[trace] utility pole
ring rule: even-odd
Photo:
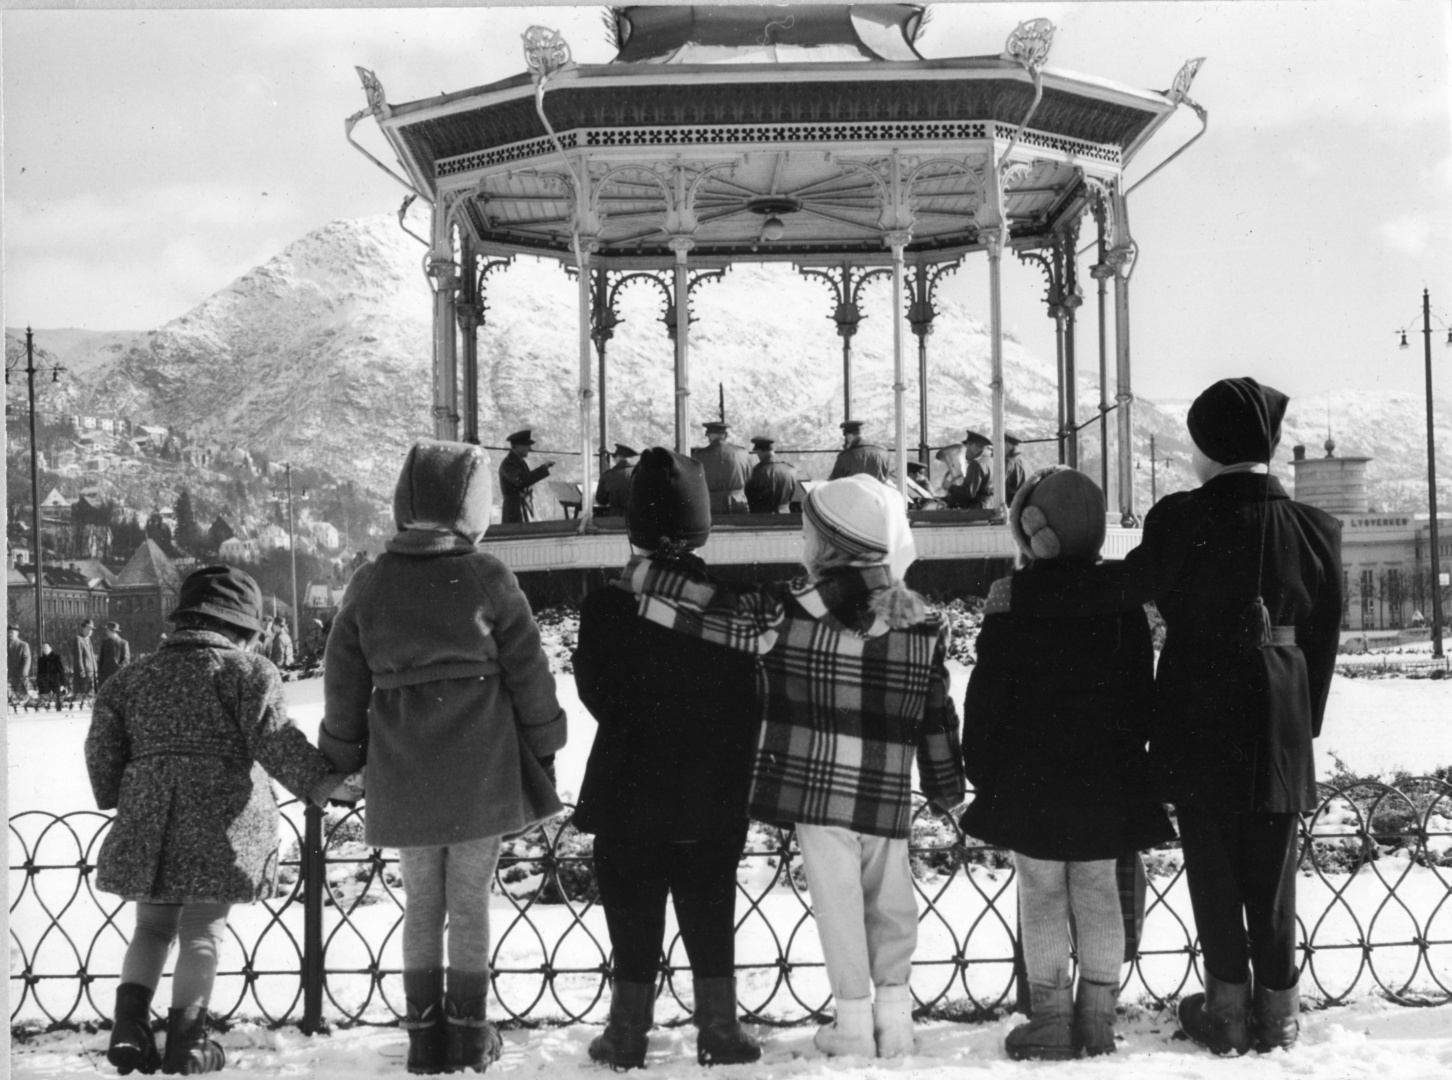
[[[30,476],[32,499],[32,554],[35,588],[35,630],[37,649],[45,637],[43,598],[43,576],[41,518],[39,491],[38,449],[36,430],[35,375],[41,370],[35,366],[32,328],[26,327],[26,367],[28,399],[28,416],[31,453]],[[62,369],[58,366],[51,366],[52,382],[56,382]],[[6,381],[8,385],[10,372],[7,366]]]
[[[1428,290],[1424,288],[1422,309],[1423,315],[1427,429],[1428,480],[1430,529],[1430,559],[1432,590],[1432,628],[1433,656],[1439,659],[1443,657],[1442,633],[1443,619],[1441,591],[1438,509],[1437,500],[1433,402],[1430,299]]]

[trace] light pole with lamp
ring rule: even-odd
[[[42,570],[42,536],[41,532],[38,469],[38,449],[36,433],[35,375],[43,369],[36,367],[34,360],[33,334],[31,328],[26,328],[26,367],[28,394],[28,411],[31,458],[30,472],[32,496],[32,553],[35,589],[35,630],[37,654],[40,645],[45,639],[45,631],[42,594],[43,589]],[[54,383],[63,369],[56,364],[49,368]],[[10,369],[7,364],[5,380],[9,384]]]
[[[1150,506],[1153,507],[1157,501],[1157,465],[1161,463],[1168,465],[1175,460],[1168,456],[1160,459],[1157,455],[1155,434],[1151,433],[1150,438],[1150,453],[1149,457],[1151,478],[1151,499]],[[1136,468],[1142,467],[1137,462]]]
[[[1432,604],[1432,627],[1433,657],[1443,658],[1441,584],[1434,427],[1431,336],[1432,332],[1429,291],[1424,288],[1422,306],[1424,346],[1428,469],[1428,485],[1430,536],[1430,561]],[[1400,333],[1400,349],[1408,349],[1407,332],[1404,328]],[[1448,328],[1447,346],[1452,346],[1452,328]]]

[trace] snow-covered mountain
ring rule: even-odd
[[[431,432],[430,290],[421,268],[425,248],[387,216],[331,223],[304,237],[186,314],[151,332],[37,331],[37,345],[68,370],[52,406],[149,420],[323,468],[384,494],[408,443]],[[780,446],[823,451],[796,457],[808,475],[824,475],[838,442],[842,405],[841,339],[836,335],[827,288],[779,265],[742,265],[694,290],[690,357],[693,419],[715,419],[721,398],[740,442],[755,434],[774,434]],[[481,438],[496,447],[508,432],[527,425],[568,476],[578,443],[576,287],[557,264],[521,259],[488,279],[486,324],[480,332]],[[671,441],[673,347],[660,321],[665,298],[649,281],[625,289],[607,363],[608,438],[641,447]],[[1425,503],[1423,402],[1415,395],[1369,392],[1333,394],[1329,404],[1340,455],[1370,455],[1373,495],[1385,508]],[[981,313],[943,302],[929,344],[929,444],[942,445],[990,422],[989,339]],[[877,281],[864,292],[866,318],[854,342],[853,411],[883,443],[891,440],[893,372],[889,282]],[[1136,401],[1137,486],[1141,506],[1149,496],[1149,436],[1156,435],[1160,493],[1191,485],[1184,401],[1157,403]],[[1005,344],[1008,426],[1027,439],[1050,437],[1055,426],[1054,359],[1036,356],[1011,340]],[[1327,398],[1292,403],[1281,457],[1298,441],[1317,454],[1325,437]],[[906,330],[908,440],[918,443],[917,341]],[[1452,410],[1442,401],[1439,467],[1452,477]],[[1083,431],[1083,468],[1098,474],[1096,424]],[[1086,380],[1080,388],[1080,420],[1094,416],[1098,390]],[[1052,442],[1024,448],[1031,466],[1055,460]]]

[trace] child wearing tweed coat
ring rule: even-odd
[[[908,855],[912,765],[916,757],[922,790],[940,809],[954,808],[964,797],[958,718],[950,696],[946,658],[950,632],[901,581],[915,555],[903,502],[896,490],[864,474],[817,485],[803,504],[805,582],[738,593],[641,558],[628,563],[621,585],[638,595],[638,614],[682,633],[758,655],[762,720],[749,799],[753,818],[796,828],[835,1004],[835,1020],[818,1031],[815,1042],[825,1053],[893,1057],[913,1051],[909,978],[917,931],[917,911]]]
[[[297,795],[323,804],[344,780],[288,719],[278,670],[246,648],[262,629],[262,596],[254,580],[238,569],[214,565],[194,572],[182,583],[177,609],[168,617],[177,627],[162,649],[118,670],[98,692],[85,745],[86,764],[98,808],[117,810],[98,857],[96,887],[136,903],[136,928],[124,957],[107,1057],[120,1073],[201,1073],[223,1068],[222,1046],[206,1037],[208,1007],[230,906],[272,897],[278,866],[278,808],[268,774]],[[152,1034],[150,1005],[172,944],[180,939],[163,1060]]]

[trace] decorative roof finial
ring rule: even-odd
[[[559,31],[536,25],[530,27],[522,36],[524,54],[527,68],[536,83],[547,79],[561,69],[572,62],[571,50]]]
[[[384,90],[379,79],[372,70],[359,66],[355,66],[355,70],[359,76],[366,95],[369,110],[377,116],[387,111],[387,105]]]
[[[1008,38],[1004,52],[1005,58],[1021,63],[1032,73],[1037,73],[1046,61],[1052,46],[1055,29],[1054,24],[1046,18],[1039,18],[1020,23]]]
[[[1172,86],[1167,95],[1172,102],[1177,105],[1183,103],[1194,104],[1189,97],[1189,90],[1200,68],[1205,61],[1204,57],[1189,59],[1184,63],[1174,78]]]

